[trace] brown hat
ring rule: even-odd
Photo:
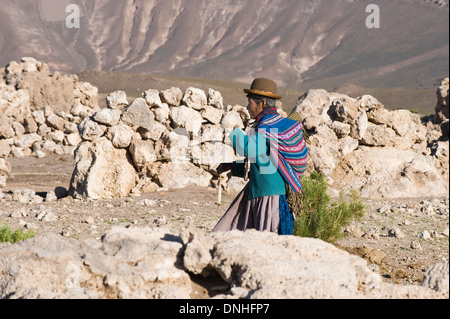
[[[275,82],[271,80],[263,78],[258,78],[253,81],[253,82],[250,89],[244,89],[243,91],[248,94],[253,94],[271,98],[274,99],[281,99],[282,97],[278,95],[277,94],[277,86]]]

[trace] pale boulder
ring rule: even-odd
[[[107,108],[101,110],[94,114],[93,118],[96,122],[109,126],[113,126],[118,124],[120,120],[122,113],[120,110],[116,109],[107,109]]]
[[[128,196],[136,183],[136,172],[131,159],[128,155],[126,149],[120,149],[114,148],[113,144],[105,136],[93,142],[84,142],[80,144],[75,153],[76,166],[72,175],[69,192],[72,197],[78,198],[107,199]]]
[[[162,106],[162,102],[158,90],[152,89],[145,91],[142,95],[142,96],[146,101],[150,108],[151,107],[158,107],[158,108]]]
[[[441,81],[441,83],[438,89],[437,90],[437,96],[438,100],[437,104],[435,108],[436,113],[435,118],[435,122],[437,123],[441,123],[449,120],[450,116],[449,115],[449,78],[447,77]]]
[[[195,110],[201,110],[205,108],[207,104],[207,97],[204,91],[200,89],[191,87],[186,90],[186,91],[181,102],[185,105]]]
[[[93,141],[103,136],[103,135],[106,131],[106,126],[101,125],[96,122],[90,118],[86,117],[78,126],[79,134],[84,141]]]
[[[209,167],[215,167],[222,163],[229,163],[235,161],[235,154],[234,150],[231,145],[228,145],[221,142],[208,142],[203,145],[202,149],[201,160],[201,164],[206,165]]]
[[[155,144],[155,150],[159,161],[160,160],[169,160],[173,162],[190,162],[191,159],[190,154],[190,141],[189,134],[186,130],[182,129],[176,129],[170,132],[165,132],[161,137]]]
[[[2,113],[0,113],[0,138],[4,139],[8,139],[13,137],[15,134],[14,130],[8,117]]]
[[[41,136],[35,133],[30,133],[32,134],[26,134],[19,136],[14,137],[14,145],[18,147],[26,148],[30,148],[34,143],[42,140]]]
[[[170,106],[180,106],[181,101],[183,97],[183,93],[180,89],[176,87],[171,88],[160,92],[160,96],[162,103],[166,103]]]
[[[224,112],[220,109],[210,106],[205,106],[204,111],[201,113],[204,119],[208,121],[209,123],[214,124],[220,124],[222,118],[224,114]]]
[[[155,120],[162,123],[168,120],[169,118],[170,112],[170,108],[168,104],[166,103],[162,103],[160,107],[153,108],[152,110],[155,116]]]
[[[128,149],[131,155],[134,164],[137,171],[140,171],[149,164],[156,162],[157,158],[154,147],[154,142],[150,140],[142,140],[134,138],[131,143]]]
[[[170,117],[175,128],[184,128],[193,136],[197,136],[200,132],[202,125],[203,120],[201,115],[193,109],[183,105],[179,107],[172,107]]]
[[[106,103],[108,108],[113,109],[117,109],[121,110],[125,108],[128,104],[126,93],[123,91],[117,91],[109,94],[106,98]]]
[[[223,100],[223,98],[220,92],[215,90],[209,87],[207,97],[208,105],[210,105],[218,109],[224,109]]]
[[[130,145],[132,138],[134,134],[134,131],[128,126],[126,124],[120,123],[120,124],[112,127],[108,129],[107,136],[111,141],[114,147],[117,148],[126,148]]]
[[[138,98],[131,103],[123,112],[121,119],[123,122],[131,127],[136,129],[141,128],[145,129],[150,130],[154,121],[155,117],[149,108],[144,98]]]
[[[235,111],[233,111],[226,113],[223,117],[221,123],[222,128],[226,130],[227,131],[231,132],[236,124],[239,128],[244,129],[244,124],[241,117],[239,113]]]

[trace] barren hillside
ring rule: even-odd
[[[32,56],[47,63],[54,69],[77,74],[84,70],[121,71],[147,73],[158,73],[248,82],[251,78],[264,74],[277,80],[282,86],[295,87],[303,82],[313,86],[330,87],[349,82],[367,87],[434,88],[441,78],[448,76],[448,21],[448,3],[444,1],[379,0],[381,29],[368,29],[365,24],[367,16],[366,6],[375,1],[325,0],[300,1],[296,0],[214,0],[210,1],[192,0],[145,0],[123,1],[101,0],[92,1],[82,0],[4,0],[0,9],[0,66],[24,56]],[[81,13],[80,29],[67,29],[65,21],[68,15],[65,10],[69,2],[79,5]]]

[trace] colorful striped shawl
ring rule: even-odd
[[[268,140],[272,157],[285,180],[289,183],[296,193],[302,189],[300,178],[306,170],[308,150],[306,144],[303,134],[303,129],[302,124],[296,121],[284,118],[277,114],[275,115],[266,115],[255,127],[255,131],[262,134]]]

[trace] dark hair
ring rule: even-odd
[[[259,103],[263,100],[266,100],[266,108],[275,108],[276,106],[276,100],[271,98],[266,97],[259,95],[254,94],[251,94],[247,95],[247,98]]]

